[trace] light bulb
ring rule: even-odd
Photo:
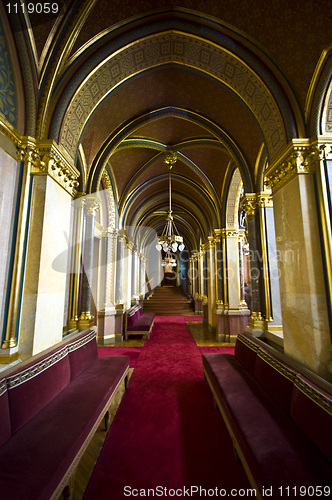
[[[162,247],[163,247],[163,249],[166,253],[168,250],[168,244],[165,242]]]
[[[178,244],[175,242],[172,244],[172,251],[175,252],[177,251]]]
[[[156,246],[157,251],[161,251],[162,249],[162,247],[159,242]]]
[[[184,250],[185,246],[182,242],[179,246],[179,250],[180,252]]]

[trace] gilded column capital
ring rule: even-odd
[[[48,175],[52,178],[74,198],[76,194],[76,188],[79,184],[77,180],[80,174],[74,165],[66,158],[64,154],[53,140],[36,141],[32,138],[24,136],[18,145],[17,153],[18,161],[31,162],[31,173],[35,175]]]
[[[132,237],[128,237],[127,240],[127,242],[126,247],[132,251],[133,252],[136,247],[135,245]]]
[[[214,236],[209,236],[208,238],[207,247],[208,249],[215,248],[215,246],[216,240]]]
[[[246,193],[242,199],[240,203],[240,208],[244,210],[245,211],[247,215],[255,215],[258,211],[259,205],[257,195],[256,193]]]
[[[97,211],[99,210],[100,202],[99,197],[90,195],[85,198],[84,209],[86,215],[93,216],[95,217]]]
[[[215,242],[218,243],[221,241],[222,235],[222,229],[217,228],[219,229],[214,229],[214,234]]]
[[[24,137],[18,144],[17,151],[17,157],[18,161],[23,162],[29,162],[33,164],[37,165],[39,160],[39,153],[38,155],[36,144],[34,139],[28,137]]]
[[[116,236],[116,231],[112,228],[108,227],[104,227],[102,231],[102,237],[107,238],[115,238]]]
[[[332,152],[330,141],[320,141],[317,138],[313,139],[293,139],[284,152],[266,171],[266,179],[265,183],[271,187],[274,194],[288,182],[296,176],[302,174],[315,174],[317,167],[317,162],[329,156]]]
[[[262,208],[273,207],[273,200],[272,195],[262,192],[257,194],[257,202],[259,207]]]
[[[239,235],[239,231],[233,228],[223,228],[222,230],[222,234],[224,238],[238,238]]]

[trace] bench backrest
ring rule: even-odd
[[[11,431],[10,416],[9,409],[8,394],[6,381],[5,377],[0,380],[0,423],[1,421],[0,430],[0,447],[7,441],[11,438]]]
[[[95,331],[89,330],[82,333],[57,345],[53,350],[48,349],[46,353],[35,356],[29,361],[21,365],[9,374],[0,380],[0,420],[2,424],[0,432],[0,445],[7,441],[11,435],[15,433],[48,404],[52,400],[75,378],[97,358],[98,354]]]
[[[142,313],[142,309],[141,305],[135,305],[128,310],[126,314],[127,327],[129,327],[133,326],[136,321],[141,317]]]
[[[270,351],[266,351],[262,346],[257,344],[255,339],[251,340],[248,336],[239,334],[236,342],[235,355],[250,372],[271,395],[290,415],[296,423],[308,437],[332,463],[332,428],[332,386],[323,380],[324,387],[331,386],[331,391],[328,392],[307,378],[297,370],[295,364],[289,365],[281,360],[281,355],[277,352],[275,356]]]

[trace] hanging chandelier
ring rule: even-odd
[[[186,247],[183,243],[183,237],[179,233],[177,229],[172,215],[171,202],[171,171],[173,164],[175,164],[177,160],[176,154],[172,152],[167,152],[164,156],[164,162],[168,165],[169,171],[169,207],[168,214],[166,218],[166,224],[163,230],[162,235],[158,237],[158,243],[155,248],[159,251],[163,250],[166,252],[166,256],[161,265],[166,266],[171,265],[172,267],[176,267],[176,260],[170,255],[170,251],[174,253],[178,250],[181,251]]]

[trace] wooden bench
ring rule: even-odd
[[[268,496],[275,498],[306,498],[329,497],[332,489],[332,385],[299,365],[263,342],[248,335],[238,335],[234,354],[203,354],[203,371],[212,391],[216,405],[219,409],[231,435],[236,455],[243,465],[252,486],[256,491],[258,499]]]
[[[127,385],[129,366],[129,356],[120,356],[98,357],[95,329],[90,329],[72,336],[44,352],[0,374],[0,497],[4,500],[47,500],[59,498],[63,494],[70,498],[75,470],[82,455],[103,418],[107,429],[109,425],[109,407],[119,386],[123,382]]]
[[[125,314],[125,319],[124,332],[125,340],[127,340],[129,335],[143,335],[147,339],[149,339],[154,325],[155,317],[155,313],[151,312],[143,312],[141,305],[135,305],[128,310]]]

